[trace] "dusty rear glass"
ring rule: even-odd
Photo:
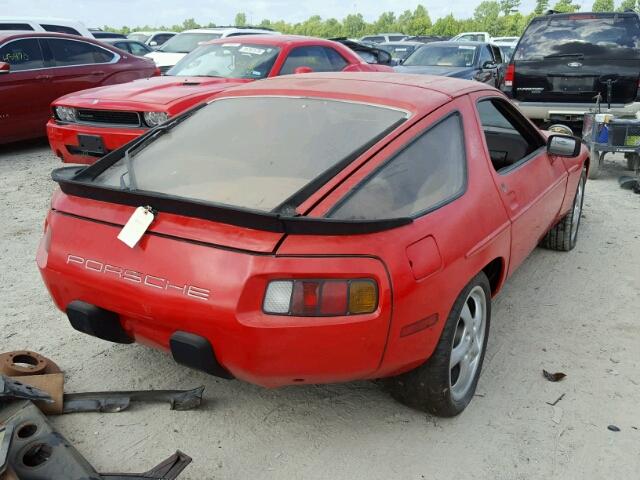
[[[533,21],[526,30],[518,46],[514,56],[514,60],[539,60],[547,58],[582,55],[623,58],[639,58],[638,49],[640,45],[640,23],[635,15],[615,15],[607,16],[581,15],[580,14],[559,17],[541,18]]]
[[[470,67],[474,64],[477,48],[476,46],[462,45],[435,45],[427,45],[418,49],[408,57],[403,64],[405,66],[440,66],[463,67]]]
[[[119,160],[94,179],[95,183],[116,188],[145,190],[186,198],[270,212],[321,174],[342,161],[346,161],[407,117],[407,112],[385,107],[342,101],[312,98],[276,97],[239,97],[214,101],[142,149],[131,153],[129,169],[125,158]]]
[[[230,78],[258,79],[267,77],[281,49],[267,45],[260,45],[229,42],[230,43],[206,45],[198,48],[184,58],[168,71],[166,75],[181,76],[206,76]]]
[[[169,53],[189,53],[202,44],[208,41],[220,38],[222,34],[210,33],[182,33],[173,37],[164,44],[162,46],[158,51]]]

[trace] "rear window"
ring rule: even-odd
[[[45,31],[50,32],[57,33],[61,33],[80,36],[79,32],[73,28],[59,25],[41,24],[41,25]]]
[[[314,98],[270,97],[242,97],[214,101],[140,150],[131,152],[128,163],[123,157],[92,180],[97,184],[131,190],[144,190],[186,198],[266,211],[271,211],[282,205],[295,193],[323,174],[340,168],[408,116],[406,112],[380,106]]]
[[[221,37],[221,34],[209,33],[182,33],[173,37],[165,43],[163,45],[159,50],[160,51],[170,53],[189,53],[202,44],[211,40],[217,39]]]
[[[461,67],[469,67],[473,65],[478,47],[467,45],[457,45],[453,43],[448,45],[436,44],[428,44],[418,49],[409,56],[402,65],[406,66],[438,66]]]
[[[538,60],[547,58],[581,55],[590,56],[629,57],[638,58],[638,53],[636,49],[640,47],[640,26],[636,16],[618,15],[602,17],[598,16],[569,15],[569,16],[542,18],[533,21],[526,30],[520,42],[514,55],[514,60]]]

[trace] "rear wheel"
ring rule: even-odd
[[[550,249],[560,251],[570,251],[576,246],[584,200],[584,194],[587,176],[584,169],[579,181],[572,208],[547,234],[541,242],[541,246]]]
[[[588,179],[594,179],[598,178],[600,171],[601,164],[603,163],[604,157],[604,152],[600,152],[596,151],[595,147],[593,145],[590,150],[590,161],[588,175]]]
[[[484,273],[479,273],[465,288],[457,299],[450,313],[437,346],[432,356],[422,365],[414,370],[385,381],[388,389],[395,399],[411,407],[444,417],[452,417],[462,412],[470,402],[475,392],[485,353],[490,323],[491,310],[489,281]]]

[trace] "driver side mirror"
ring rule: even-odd
[[[294,69],[294,74],[301,74],[312,73],[313,71],[313,69],[311,67],[307,66],[299,66]]]
[[[496,62],[490,60],[483,63],[482,68],[483,70],[494,69],[498,66]]]
[[[0,62],[0,74],[6,74],[10,73],[10,63]]]
[[[563,157],[576,157],[579,155],[581,148],[581,143],[577,138],[565,135],[552,135],[548,138],[547,145],[547,150],[548,154]]]

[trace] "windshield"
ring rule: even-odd
[[[237,43],[206,45],[198,48],[184,58],[168,71],[166,75],[185,76],[210,76],[232,78],[261,79],[268,75],[281,49],[265,45],[258,45]]]
[[[167,41],[159,50],[160,51],[168,53],[189,53],[198,47],[201,43],[220,38],[222,34],[210,33],[183,33],[176,35]]]
[[[521,39],[514,57],[515,60],[538,60],[548,57],[580,56],[584,55],[595,56],[638,58],[638,54],[636,49],[640,47],[640,27],[636,16],[625,16],[619,15],[608,17],[575,15],[566,17],[536,20],[532,22]]]
[[[138,41],[142,43],[144,43],[150,36],[151,35],[140,33],[132,33],[127,36],[127,38]]]
[[[440,45],[430,44],[418,49],[406,59],[403,65],[408,66],[439,66],[462,67],[469,67],[473,66],[477,48],[476,46],[460,45]]]
[[[406,112],[380,106],[314,98],[272,97],[240,97],[215,100],[142,148],[119,160],[96,177],[92,182],[114,188],[137,189],[204,201],[271,212],[312,180],[343,161],[347,161],[407,117]]]
[[[378,45],[378,48],[382,49],[389,53],[394,60],[401,60],[406,58],[414,51],[416,47],[411,45],[404,45],[401,43],[397,44],[386,44]]]

